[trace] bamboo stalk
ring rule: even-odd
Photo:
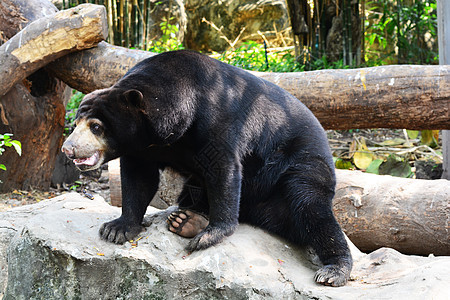
[[[127,47],[127,49],[130,45],[130,34],[129,30],[131,25],[131,20],[130,22],[131,17],[130,12],[130,3],[127,2],[125,5],[126,26],[125,27],[125,47]]]
[[[147,50],[147,21],[148,15],[149,15],[147,10],[148,8],[148,1],[143,0],[143,22],[142,20],[143,25],[142,42],[142,49]]]
[[[117,1],[114,0],[113,2],[114,12],[114,29],[115,33],[119,32],[118,31],[118,22],[117,5]],[[120,45],[120,41],[117,40],[120,38],[117,34],[115,36],[115,45]]]
[[[111,44],[114,44],[114,31],[113,24],[112,7],[112,0],[108,0],[107,6],[108,18],[108,26],[109,40]]]
[[[124,41],[125,43],[124,30],[124,16],[125,4],[125,0],[120,0],[120,44],[121,46],[125,46]]]

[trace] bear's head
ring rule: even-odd
[[[79,107],[75,122],[76,126],[74,130],[64,143],[61,149],[75,164],[81,171],[86,171],[93,170],[99,167],[104,163],[121,156],[128,151],[132,151],[145,142],[145,124],[146,114],[143,108],[143,96],[141,92],[137,90],[128,90],[112,88],[95,91],[85,96]]]

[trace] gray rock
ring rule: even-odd
[[[380,249],[368,255],[360,253],[355,247],[352,251],[355,261],[352,279],[345,287],[335,288],[317,285],[313,281],[313,275],[319,266],[308,250],[295,247],[259,229],[242,224],[234,234],[215,247],[188,255],[183,249],[189,241],[167,231],[165,220],[167,213],[150,207],[146,219],[148,227],[133,244],[115,245],[99,240],[98,229],[101,224],[120,215],[120,209],[107,205],[99,195],[93,201],[73,193],[0,213],[0,293],[4,293],[4,299],[214,299],[444,299],[449,296],[450,272],[450,257],[421,257],[405,256],[391,249]]]
[[[231,47],[226,39],[232,42],[239,37],[239,40],[257,40],[262,42],[262,38],[258,32],[263,33],[268,40],[274,39],[278,38],[275,31],[280,32],[286,29],[290,26],[287,9],[285,1],[277,0],[249,0],[245,1],[225,0],[220,1],[204,0],[184,0],[187,17],[187,29],[184,39],[184,44],[190,49],[209,52],[210,51],[222,51]],[[214,24],[216,29],[209,24],[207,22]]]

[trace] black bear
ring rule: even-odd
[[[192,238],[187,247],[188,251],[200,250],[216,244],[234,232],[239,221],[249,223],[279,235],[298,245],[309,245],[315,250],[324,265],[315,275],[315,280],[326,285],[341,286],[347,282],[352,266],[352,260],[346,240],[332,212],[332,203],[335,187],[334,165],[324,130],[310,111],[297,99],[276,85],[254,76],[248,72],[195,52],[187,51],[177,51],[160,54],[144,60],[132,68],[114,86],[86,95],[79,107],[75,129],[61,148],[81,170],[91,170],[112,159],[120,157],[123,201],[122,217],[102,225],[100,232],[101,238],[116,243],[123,243],[141,233],[144,213],[159,186],[159,170],[169,166],[185,175],[188,179],[179,199],[179,208],[168,217],[169,229],[179,235]]]

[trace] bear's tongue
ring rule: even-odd
[[[72,161],[76,164],[74,165],[87,165],[91,166],[95,165],[98,161],[99,157],[99,155],[98,151],[91,156],[87,158],[81,158],[75,159]]]

